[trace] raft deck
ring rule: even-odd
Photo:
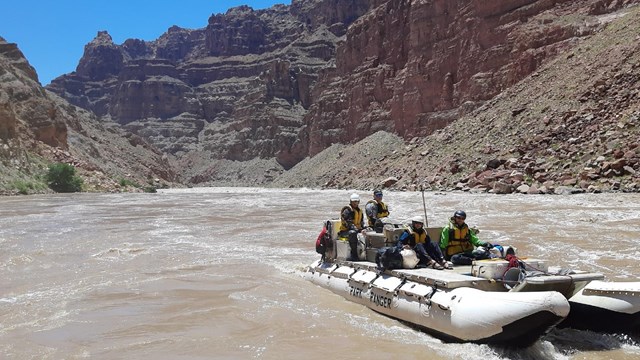
[[[464,287],[469,287],[487,291],[512,291],[516,292],[552,290],[562,292],[568,299],[590,281],[603,279],[603,274],[579,272],[569,275],[558,275],[546,274],[542,276],[531,276],[516,284],[498,279],[474,276],[474,265],[454,265],[453,269],[438,270],[429,268],[403,269],[386,270],[384,274],[426,285],[449,289]],[[380,272],[375,263],[368,261],[337,261],[335,262],[327,262],[316,268],[316,270],[335,276],[347,278],[360,269],[379,274]],[[516,286],[504,286],[509,283]],[[475,272],[479,272],[476,264]],[[505,262],[503,261],[491,261],[495,262]],[[534,262],[538,260],[529,260]]]
[[[455,266],[450,270],[439,270],[428,268],[402,269],[386,270],[384,274],[401,278],[427,285],[450,289],[462,287],[468,287],[477,288],[483,290],[495,290],[501,286],[496,281],[488,279],[477,277],[471,275],[471,266],[466,265],[462,266]],[[380,273],[376,264],[368,261],[360,261],[356,262],[346,261],[337,261],[332,271],[341,266],[347,266],[356,270],[362,269],[373,272]]]

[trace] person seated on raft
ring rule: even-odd
[[[349,205],[343,207],[340,214],[341,221],[338,236],[342,238],[347,238],[350,246],[350,256],[345,260],[352,261],[357,261],[359,260],[357,248],[358,239],[357,237],[358,233],[362,231],[364,227],[364,219],[362,211],[359,207],[360,198],[358,194],[354,193],[350,197]]]
[[[457,265],[468,265],[472,264],[473,260],[478,260],[490,258],[489,250],[494,246],[490,243],[480,241],[474,231],[471,230],[465,222],[466,218],[466,213],[461,210],[457,210],[451,218],[447,226],[442,229],[439,245],[445,255],[446,259]],[[485,249],[478,248],[483,246]]]
[[[421,216],[416,216],[411,219],[411,225],[406,228],[399,238],[396,246],[402,248],[413,249],[416,253],[420,261],[417,266],[423,265],[422,266],[440,270],[447,268],[447,269],[451,269],[451,267],[445,260],[438,246],[432,242],[427,232],[423,227],[424,221]]]
[[[389,216],[389,210],[386,204],[382,200],[383,194],[381,190],[375,190],[373,193],[373,199],[368,201],[365,207],[365,211],[367,216],[368,222],[368,226],[376,231],[376,232],[381,233],[383,228],[383,223],[379,220]]]

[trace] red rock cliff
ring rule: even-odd
[[[406,138],[428,134],[477,107],[536,70],[542,62],[573,44],[579,37],[587,35],[598,29],[592,15],[613,11],[634,1],[559,0],[555,1],[540,0],[491,1],[479,0],[391,0],[379,2],[377,7],[360,18],[349,27],[345,41],[337,50],[335,69],[326,72],[317,85],[313,97],[314,103],[305,119],[310,154],[315,154],[334,142],[347,143],[361,139],[379,130],[394,132]]]
[[[595,16],[612,11],[639,0],[294,0],[290,6],[278,5],[258,12],[244,5],[210,17],[206,28],[190,30],[172,27],[156,41],[127,40],[121,45],[114,44],[106,32],[102,32],[88,45],[76,71],[53,81],[49,88],[75,104],[112,119],[180,159],[195,154],[203,159],[251,160],[276,158],[285,169],[335,143],[349,143],[363,138],[379,130],[386,130],[408,138],[429,134],[481,105],[536,70],[542,63],[601,27]],[[202,183],[215,174],[216,169],[208,169],[191,177]],[[182,166],[189,168],[194,164],[186,160]]]

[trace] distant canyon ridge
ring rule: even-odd
[[[75,72],[55,78],[45,89],[94,117],[96,122],[115,125],[130,139],[129,147],[143,144],[159,158],[152,161],[172,169],[161,176],[173,182],[191,185],[240,184],[267,184],[302,162],[338,144],[353,144],[381,131],[398,137],[403,143],[398,149],[436,139],[455,121],[479,112],[498,96],[538,71],[547,62],[576,48],[581,40],[594,36],[610,22],[605,16],[627,9],[639,1],[607,0],[293,0],[290,5],[277,5],[261,11],[243,5],[209,17],[206,28],[186,30],[175,25],[155,41],[131,39],[116,45],[107,31],[100,31],[86,47]],[[53,147],[66,142],[63,125],[55,125],[48,136]],[[452,157],[442,169],[433,169],[451,175],[462,171],[456,162],[470,162]],[[410,183],[439,183],[437,172],[428,179],[414,176]],[[507,145],[499,155],[489,148],[484,154],[497,157],[515,151]],[[476,169],[468,169],[455,180],[468,181]],[[324,180],[324,185],[347,186],[354,183]],[[42,122],[56,123],[60,116],[43,116]],[[484,161],[477,157],[473,165],[484,166]],[[382,162],[392,155],[381,155],[375,162]],[[497,159],[496,167],[505,165],[506,159]],[[390,174],[376,174],[376,182]]]

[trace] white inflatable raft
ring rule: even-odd
[[[318,261],[310,266],[306,273],[305,278],[350,300],[368,307],[378,312],[403,321],[446,341],[461,342],[492,343],[513,346],[528,346],[569,314],[569,304],[563,295],[554,291],[530,292],[492,292],[480,290],[472,286],[473,282],[484,283],[490,280],[430,269],[392,270],[380,274],[373,263],[333,263]]]
[[[614,282],[592,281],[569,299],[571,309],[570,316],[563,322],[561,326],[587,330],[617,333],[638,332],[640,328],[640,282]]]
[[[457,266],[453,270],[413,269],[399,269],[380,272],[375,262],[375,255],[380,247],[393,246],[403,230],[397,225],[385,228],[383,233],[369,233],[358,243],[360,258],[358,262],[344,261],[349,251],[348,243],[337,238],[337,220],[331,220],[334,224],[331,234],[333,246],[323,259],[310,265],[305,274],[305,278],[342,296],[348,300],[364,305],[380,313],[400,320],[446,341],[486,343],[514,346],[528,346],[556,325],[596,331],[623,332],[640,332],[640,282],[617,283],[600,281],[605,277],[598,273],[589,273],[549,267],[544,260],[521,258],[519,268],[509,268],[509,262],[501,258],[476,261],[470,266]],[[440,228],[428,228],[431,238],[438,238]]]

